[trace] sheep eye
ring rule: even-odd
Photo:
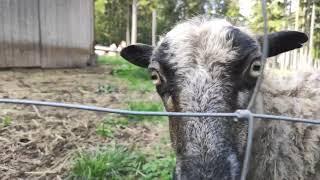
[[[261,62],[260,60],[256,60],[251,64],[250,71],[250,76],[254,77],[258,77],[260,75],[261,71]]]
[[[161,79],[159,73],[155,71],[152,71],[151,74],[151,79],[153,83],[153,84],[157,86],[161,84]]]

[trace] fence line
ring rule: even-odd
[[[91,111],[100,112],[113,113],[125,115],[133,115],[156,116],[163,116],[196,117],[229,117],[235,119],[244,120],[248,120],[248,127],[247,144],[246,148],[241,176],[241,180],[245,180],[249,165],[252,143],[253,145],[253,121],[257,118],[264,120],[280,120],[287,121],[295,123],[301,123],[316,124],[320,125],[320,120],[307,119],[301,118],[296,118],[284,116],[280,116],[263,114],[259,114],[253,113],[248,109],[244,110],[238,110],[232,113],[204,113],[182,112],[163,112],[141,111],[134,111],[118,109],[107,108],[87,105],[75,104],[52,102],[38,101],[22,99],[8,99],[0,99],[0,103],[14,104],[31,105],[45,106],[63,108],[84,110]]]
[[[253,142],[253,122],[254,118],[251,112],[250,111],[253,107],[255,103],[257,97],[260,90],[263,79],[264,72],[266,64],[266,62],[268,51],[268,23],[266,5],[266,0],[261,0],[261,8],[263,20],[263,26],[264,24],[263,31],[264,35],[263,36],[263,43],[261,61],[261,66],[260,75],[255,85],[255,87],[246,111],[237,111],[241,113],[243,113],[244,117],[248,122],[247,142],[246,147],[245,153],[242,170],[241,171],[241,180],[245,180],[246,178],[249,167],[249,163],[251,154],[251,150]]]
[[[100,112],[111,113],[125,115],[153,116],[184,117],[231,117],[239,119],[244,119],[247,117],[243,114],[250,113],[254,118],[258,118],[262,120],[281,120],[290,122],[295,123],[304,123],[311,124],[320,125],[320,120],[314,119],[310,119],[291,117],[274,115],[262,114],[253,113],[248,110],[238,110],[232,113],[206,113],[184,112],[165,112],[143,111],[136,111],[117,109],[100,107],[96,106],[88,105],[75,104],[65,103],[54,102],[40,101],[29,100],[23,99],[11,99],[3,98],[5,99],[0,99],[0,103],[9,104],[33,105],[42,106],[53,107],[73,109]]]
[[[289,70],[293,71],[297,70],[304,71],[316,70],[320,70],[320,59],[314,59],[310,58],[306,52],[308,49],[308,47],[303,47],[300,49],[296,49],[289,52],[283,53],[275,57],[269,59],[273,62],[269,63],[269,67],[273,69],[285,70]],[[297,57],[293,58],[296,54]]]

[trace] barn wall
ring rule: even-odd
[[[39,22],[38,17],[39,17],[38,10],[38,0],[0,0],[0,67],[15,67],[20,66],[25,67],[36,66],[40,66]]]
[[[41,58],[43,67],[77,67],[86,65],[92,51],[93,35],[93,26],[92,22],[93,12],[93,4],[91,0],[40,0],[40,12],[41,16],[40,21],[41,30],[42,52]]]
[[[93,20],[94,13],[93,0],[0,0],[0,34],[0,67],[43,67],[47,68],[62,67],[81,67],[85,66],[93,53],[94,29]]]

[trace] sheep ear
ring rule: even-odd
[[[279,31],[281,32],[277,32],[268,34],[268,57],[276,56],[277,55],[281,53],[282,53],[302,47],[304,43],[308,41],[308,36],[304,33],[296,31]],[[262,50],[264,36],[260,34],[257,38],[259,43],[260,43]]]
[[[121,56],[128,61],[133,64],[144,68],[147,68],[150,62],[151,54],[152,56],[153,47],[145,44],[136,44],[128,46],[126,48],[122,49],[122,51],[120,53]]]

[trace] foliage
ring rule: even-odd
[[[122,129],[133,123],[136,123],[147,120],[148,122],[152,121],[155,122],[159,122],[163,121],[167,119],[166,117],[144,116],[132,115],[129,115],[125,116],[110,116],[104,119],[102,123],[97,127],[97,134],[98,134],[105,137],[114,137],[115,132],[119,129]],[[129,102],[128,104],[128,108],[129,110],[138,111],[163,111],[163,106],[161,103],[157,102],[138,102],[134,101],[136,102]]]
[[[228,0],[227,9],[226,13],[223,15],[221,16],[226,16],[231,21],[235,23],[240,23],[240,22],[242,23],[247,20],[241,13],[240,15],[240,9],[239,4],[237,0]]]
[[[146,102],[140,101],[140,102],[135,101],[133,102],[129,102],[128,105],[128,109],[134,111],[163,111],[163,107],[162,103],[156,102]],[[166,117],[147,116],[142,116],[130,115],[128,116],[129,120],[133,121],[150,120],[157,121],[161,121],[167,119]]]
[[[297,10],[294,6],[293,1],[285,0],[273,0],[275,1],[268,0],[267,4],[268,24],[270,32],[283,30],[284,29],[294,29],[296,24],[298,24],[298,30],[306,32],[310,38],[311,29],[310,31],[311,23],[312,5],[313,1],[311,0],[300,1],[300,6],[298,10],[299,11],[298,16],[298,21],[297,23],[295,17],[297,14]],[[311,49],[313,58],[318,59],[320,58],[320,28],[319,24],[320,22],[320,18],[316,18],[320,16],[320,1],[314,1],[316,9],[315,12],[316,13],[315,17],[314,37],[312,40],[314,44],[312,50]],[[250,19],[250,24],[251,28],[256,32],[262,32],[263,26],[263,19],[261,11],[261,7],[260,0],[255,0],[255,4],[253,8],[253,13]],[[295,9],[294,11],[291,9]]]
[[[104,44],[109,44],[107,45],[114,43],[118,44],[123,40],[125,40],[126,27],[128,12],[129,5],[130,1],[128,0],[95,0],[95,34],[97,43]]]
[[[120,83],[127,85],[129,91],[131,90],[143,92],[154,91],[154,86],[149,78],[149,73],[144,69],[133,65],[118,56],[100,56],[97,61],[101,64],[105,64],[112,68],[111,73],[115,80],[120,80]],[[125,128],[129,123],[140,122],[146,120],[152,120],[158,122],[167,119],[166,117],[140,116],[129,115],[127,116],[110,116],[103,121],[97,128],[97,133],[103,136],[108,137],[113,137],[116,130],[120,128]],[[129,110],[150,111],[163,111],[163,107],[162,103],[158,102],[143,101],[139,100],[140,101],[131,101],[127,103]],[[118,90],[117,86],[110,84],[104,85],[99,85],[97,93],[111,93]]]
[[[72,170],[70,177],[72,179],[86,179],[90,180],[93,179],[115,179],[113,180],[123,179],[171,179],[172,175],[171,174],[175,163],[175,159],[172,153],[168,155],[168,153],[163,156],[158,155],[150,157],[147,155],[140,152],[128,149],[122,146],[114,146],[91,153],[83,152],[77,154]]]
[[[162,3],[157,4],[158,17],[157,18],[158,22],[157,23],[158,28],[157,31],[159,35],[161,35],[169,31],[177,22],[183,18],[179,13],[180,13],[178,9],[176,8],[177,0],[168,0],[164,1],[160,2]]]
[[[83,152],[78,154],[76,158],[75,163],[73,166],[71,177],[74,179],[89,179],[87,180],[94,179],[112,179],[117,180],[124,179],[133,179],[138,176],[141,172],[142,166],[146,161],[145,157],[141,153],[132,152],[127,149],[123,147],[115,147],[91,153],[87,153]]]
[[[320,56],[320,18],[316,18],[315,21],[315,27],[314,31],[316,32],[314,35],[313,44],[314,42],[313,57],[315,57],[319,62]],[[315,17],[320,17],[320,1],[316,1],[316,4]]]
[[[126,62],[122,57],[118,56],[99,56],[97,61],[99,62],[97,63],[103,64],[116,66],[124,64],[126,64]]]
[[[282,0],[268,0],[267,2],[267,6],[268,24],[269,32],[279,31],[283,29],[284,27],[284,23],[283,23],[286,19],[287,17],[285,12],[285,8],[286,8],[288,4]],[[258,32],[263,32],[263,26],[264,28],[263,22],[263,18],[261,10],[261,2],[262,1],[256,0],[253,9],[253,13],[250,19],[250,26],[253,31]]]
[[[129,90],[135,90],[143,92],[148,92],[153,91],[156,89],[155,88],[151,81],[149,76],[150,76],[148,71],[146,69],[133,65],[129,63],[121,57],[119,56],[101,56],[98,58],[98,62],[102,64],[112,65],[112,70],[111,75],[121,79],[122,80],[124,84],[126,84]]]
[[[124,127],[128,126],[129,122],[127,118],[116,116],[118,117],[110,116],[106,118],[105,118],[101,124],[97,127],[97,134],[98,134],[105,137],[113,137],[116,130],[120,128],[126,128]]]
[[[105,23],[107,23],[105,19],[105,14],[104,0],[95,0],[95,36],[96,36],[95,38],[98,43],[106,42],[107,40],[107,38],[105,30],[104,30],[107,24]]]
[[[164,1],[158,0],[138,0],[138,42],[151,44],[151,28],[152,10],[157,10],[157,38],[159,39],[161,35],[165,33],[173,27],[177,22],[196,15],[205,14],[221,17],[227,17],[230,21],[243,24],[248,24],[254,32],[262,32],[263,26],[263,20],[261,11],[260,0],[254,0],[253,10],[251,17],[245,17],[240,14],[239,9],[239,0],[168,0]],[[299,13],[299,21],[295,22],[295,1],[289,0],[267,0],[267,10],[269,31],[278,31],[284,29],[294,29],[294,25],[298,22],[299,30],[305,31],[310,37],[310,31],[312,7],[313,1],[316,6],[316,11],[312,54],[314,58],[320,58],[320,17],[320,1],[306,0],[303,1],[299,0],[300,4]],[[96,38],[97,42],[106,44],[117,43],[126,39],[126,27],[130,24],[131,6],[132,0],[95,0],[96,11],[95,16]]]
[[[149,180],[156,179],[168,180],[172,179],[172,176],[173,168],[175,164],[175,159],[173,155],[165,157],[159,157],[148,162],[142,166],[142,171],[145,176],[144,175],[143,179],[151,179]]]
[[[207,0],[193,1],[195,0],[183,0],[179,1],[179,0],[175,2],[176,6],[176,12],[180,13],[179,14],[179,19],[184,19],[189,18],[196,15],[203,14],[205,13],[204,6],[207,2]]]
[[[239,6],[239,2],[236,0],[212,0],[207,3],[207,10],[209,13],[210,14],[220,17],[225,17],[237,19],[241,19],[244,17],[240,14],[239,10],[240,10]]]
[[[2,118],[1,119],[3,127],[5,127],[9,126],[12,122],[12,118],[10,116],[6,116]]]
[[[243,19],[239,12],[239,7],[236,0],[216,0],[212,1],[208,0],[202,0],[198,1],[192,0],[168,0],[164,1],[158,0],[138,0],[138,42],[142,43],[151,44],[152,9],[157,11],[157,31],[158,37],[168,31],[174,25],[178,22],[197,15],[204,14],[210,14],[222,16],[226,15],[234,19]],[[126,40],[126,26],[129,20],[129,26],[131,20],[128,16],[130,16],[131,0],[96,0],[95,4],[96,8],[95,18],[96,20],[96,38],[97,42],[104,44],[118,43],[122,40]]]
[[[118,90],[116,86],[111,84],[107,84],[103,85],[99,84],[98,87],[97,93],[100,94],[109,94],[115,92],[119,91]]]

